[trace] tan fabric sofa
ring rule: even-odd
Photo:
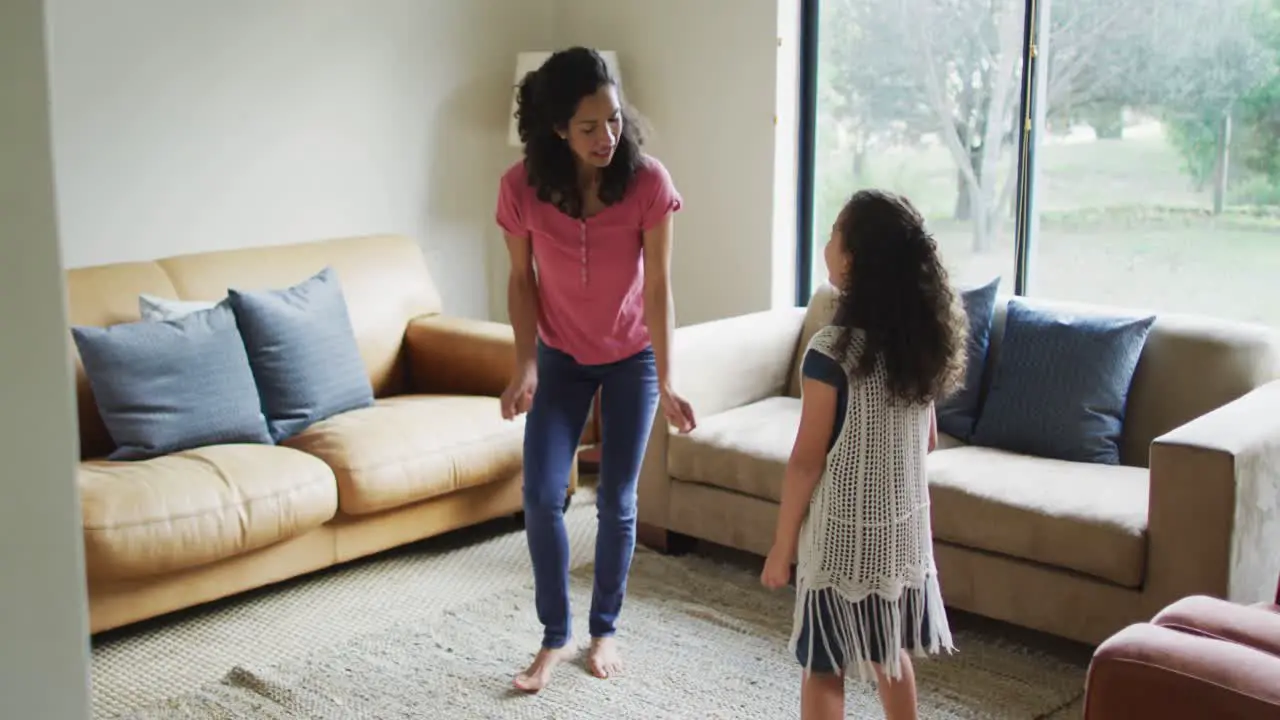
[[[522,421],[502,421],[497,399],[508,379],[514,355],[510,326],[442,315],[440,298],[418,245],[404,237],[378,236],[195,255],[72,270],[67,273],[70,324],[105,326],[139,319],[138,296],[142,293],[183,300],[221,300],[229,287],[257,289],[290,287],[330,265],[338,272],[359,346],[377,399],[375,406],[342,414],[316,424],[282,446],[233,445],[207,447],[140,462],[103,461],[112,448],[78,359],[76,365],[82,463],[79,471],[92,632],[99,632],[285,579],[521,510]]]
[[[952,607],[1093,644],[1185,595],[1206,594],[1246,603],[1269,599],[1280,563],[1280,339],[1267,329],[1199,317],[1167,315],[1157,318],[1137,368],[1126,410],[1121,467],[1070,463],[963,445],[944,435],[929,464],[935,549],[945,600]],[[640,482],[639,516],[642,541],[662,549],[687,536],[763,555],[771,545],[784,468],[799,420],[799,353],[833,312],[833,293],[827,287],[804,309],[773,311],[680,328],[675,346],[680,387],[699,413],[699,429],[687,436],[672,434],[664,424],[655,429]],[[1005,299],[998,303],[993,352],[998,352]]]

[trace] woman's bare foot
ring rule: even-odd
[[[538,653],[528,668],[516,676],[513,683],[516,688],[524,692],[535,693],[546,687],[556,666],[564,659],[568,651],[567,646],[559,648],[542,648]]]
[[[618,650],[617,643],[613,637],[592,638],[588,658],[588,666],[592,674],[598,678],[605,679],[612,677],[621,673],[623,666],[622,658]]]

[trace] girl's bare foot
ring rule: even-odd
[[[563,660],[567,652],[567,646],[559,648],[542,648],[538,653],[528,668],[516,676],[513,683],[516,688],[526,693],[535,693],[546,687],[556,666]]]
[[[588,666],[592,674],[598,678],[606,679],[622,673],[623,663],[614,638],[610,637],[592,638],[588,658]]]

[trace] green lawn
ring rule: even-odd
[[[1179,158],[1154,125],[1135,127],[1125,139],[1047,144],[1039,153],[1038,197],[1042,228],[1033,240],[1031,295],[1168,311],[1201,313],[1280,326],[1280,208],[1231,209],[1221,217],[1210,216],[1211,193],[1196,190],[1181,171]],[[975,253],[968,224],[950,220],[956,196],[956,168],[944,147],[921,147],[871,155],[865,185],[888,188],[909,196],[928,217],[958,282],[975,282],[1001,273],[1011,291],[1013,274],[1013,224],[1008,222],[998,243],[987,252]],[[817,222],[822,240],[835,212],[853,186],[850,159],[842,153],[824,150],[819,154],[820,193]]]

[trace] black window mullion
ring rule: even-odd
[[[797,209],[796,262],[796,306],[806,306],[813,291],[813,278],[816,170],[816,156],[819,38],[819,0],[801,0],[800,9],[798,119]]]
[[[1044,99],[1038,92],[1043,83],[1038,43],[1044,36],[1040,29],[1041,21],[1048,22],[1048,18],[1040,18],[1040,0],[1026,0],[1022,55],[1019,145],[1015,242],[1015,263],[1014,294],[1020,296],[1027,295],[1031,251],[1038,225],[1035,221],[1036,213],[1036,196],[1035,192],[1038,125],[1037,121],[1038,103]]]
[[[798,110],[797,219],[796,252],[796,304],[806,306],[814,289],[813,275],[816,184],[816,157],[820,0],[801,0]],[[1036,232],[1035,213],[1036,147],[1039,128],[1036,121],[1043,73],[1035,45],[1048,35],[1041,29],[1040,0],[1026,0],[1022,53],[1022,81],[1020,91],[1020,124],[1016,208],[1014,293],[1018,295],[1026,295],[1029,275],[1029,256]]]

